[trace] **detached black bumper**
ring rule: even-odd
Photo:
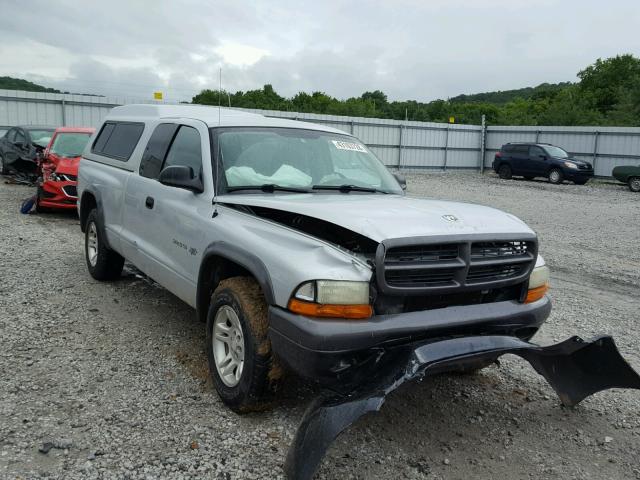
[[[468,360],[491,360],[506,354],[514,354],[528,361],[536,371],[546,379],[558,395],[562,403],[569,406],[575,405],[591,394],[610,388],[629,388],[640,389],[640,377],[620,355],[611,337],[599,337],[587,342],[576,336],[558,344],[544,347],[529,343],[510,336],[470,336],[437,341],[404,349],[387,355],[381,355],[367,374],[366,381],[362,381],[346,394],[327,391],[310,405],[299,427],[285,461],[285,472],[289,480],[311,480],[327,449],[335,437],[364,414],[380,410],[386,396],[405,382],[450,369]]]
[[[270,307],[270,339],[275,353],[291,368],[300,375],[328,386],[351,384],[351,371],[372,361],[383,351],[392,350],[418,342],[464,336],[489,335],[505,335],[527,340],[531,338],[549,315],[551,307],[550,299],[546,297],[532,304],[523,304],[516,301],[509,301],[466,306],[458,306],[417,312],[389,315],[380,315],[364,321],[333,319],[313,319],[295,314],[277,307]]]

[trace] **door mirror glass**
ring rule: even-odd
[[[202,181],[199,176],[196,176],[192,168],[188,166],[180,165],[176,165],[172,166],[168,166],[161,171],[159,178],[160,183],[168,186],[186,189],[198,193],[202,193],[204,190]]]
[[[406,179],[402,174],[398,173],[393,173],[394,176],[397,181],[400,185],[403,191],[407,189],[407,184]]]

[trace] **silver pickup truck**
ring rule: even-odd
[[[548,291],[549,271],[539,253],[537,235],[514,215],[478,205],[410,197],[404,193],[403,178],[391,173],[359,139],[333,128],[224,109],[197,106],[131,105],[113,109],[88,145],[79,166],[78,205],[89,273],[98,280],[114,280],[120,275],[125,259],[190,305],[206,325],[208,358],[214,385],[222,400],[238,413],[258,408],[269,400],[285,371],[291,371],[319,383],[327,393],[308,410],[285,466],[290,478],[310,478],[330,441],[360,415],[380,408],[385,395],[403,382],[435,371],[482,369],[506,352],[526,358],[556,389],[564,403],[573,404],[593,392],[613,386],[640,386],[640,379],[621,358],[609,336],[588,343],[576,337],[558,345],[543,348],[528,342],[551,312]],[[597,374],[574,376],[585,360]]]

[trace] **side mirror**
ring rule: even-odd
[[[204,190],[202,180],[194,175],[193,169],[188,166],[178,165],[176,166],[169,166],[162,170],[159,176],[160,183],[169,186],[186,189],[194,192],[195,193],[202,193]]]
[[[393,173],[394,176],[397,181],[400,185],[403,191],[407,189],[407,184],[406,179],[402,174],[398,173]]]

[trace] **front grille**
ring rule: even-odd
[[[439,270],[433,271],[417,269],[409,270],[386,271],[386,280],[389,285],[400,287],[424,287],[448,285],[454,285],[455,270]]]
[[[471,245],[471,260],[504,257],[511,257],[520,255],[524,255],[527,253],[528,245],[526,241],[508,241],[504,242],[476,242]]]
[[[467,282],[470,283],[480,281],[495,280],[506,279],[518,275],[522,272],[522,265],[498,265],[496,266],[485,266],[477,267],[471,266],[467,275]]]
[[[527,277],[534,265],[537,252],[537,244],[534,238],[523,240],[474,241],[472,237],[469,241],[454,243],[413,244],[405,245],[406,240],[394,240],[383,242],[377,253],[376,260],[377,264],[376,273],[379,286],[384,293],[390,294],[454,292],[459,290],[482,289],[511,285],[521,282]]]
[[[77,187],[74,185],[67,185],[62,188],[66,195],[72,197],[77,197]]]
[[[458,245],[419,245],[399,248],[388,251],[385,260],[385,264],[401,264],[407,262],[435,262],[448,260],[452,260],[458,257]]]

